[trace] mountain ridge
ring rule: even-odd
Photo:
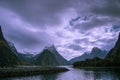
[[[118,37],[118,38],[116,42],[114,47],[110,50],[104,59],[96,58],[92,59],[88,59],[84,61],[80,61],[73,63],[73,66],[76,67],[82,67],[80,66],[85,67],[120,67],[120,31]]]
[[[98,57],[102,59],[106,56],[107,52],[107,51],[99,49],[98,47],[94,47],[91,51],[92,52],[86,52],[82,55],[74,58],[69,61],[72,63],[73,63],[77,61],[83,61],[87,59],[91,59],[97,57]]]

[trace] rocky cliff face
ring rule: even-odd
[[[35,64],[43,66],[54,66],[63,65],[67,65],[70,63],[60,55],[57,51],[54,45],[50,47],[46,47],[40,54],[36,56],[35,63]]]
[[[20,63],[20,61],[17,56],[11,49],[4,37],[2,32],[1,25],[0,28],[0,66],[10,66],[19,65]]]

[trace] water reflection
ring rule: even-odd
[[[120,80],[120,69],[118,68],[82,68],[78,69],[70,68],[69,67],[70,71],[57,74],[43,75],[34,76],[28,77],[22,77],[14,78],[0,79],[3,80]]]
[[[88,74],[90,75],[87,74],[89,76],[93,75],[93,80],[97,80],[95,79],[100,80],[120,80],[120,68],[85,68],[83,69],[84,71],[85,72],[91,71],[92,72]],[[85,74],[86,76],[86,73],[84,73]]]
[[[59,74],[50,74],[48,75],[40,75],[34,76],[22,77],[18,77],[10,78],[0,79],[1,80],[57,80],[57,75]],[[58,78],[58,80],[59,80],[59,79]]]
[[[43,75],[41,76],[41,80],[57,80],[57,75],[59,74],[51,74],[49,75]]]

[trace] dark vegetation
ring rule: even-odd
[[[0,68],[0,78],[12,77],[25,76],[37,75],[42,74],[52,74],[62,72],[68,71],[69,70],[63,67],[28,67],[30,68],[26,67],[18,67],[20,68],[14,67],[8,67],[6,68]]]
[[[21,63],[18,57],[17,58],[17,54],[16,56],[13,51],[11,49],[4,37],[2,31],[1,26],[0,28],[0,66],[9,66],[20,65]]]

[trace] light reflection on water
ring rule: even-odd
[[[113,69],[112,69],[108,68],[110,69],[106,68],[82,68],[78,69],[67,67],[71,70],[70,71],[57,74],[42,75],[33,76],[25,77],[10,78],[4,79],[0,79],[3,80],[120,80],[120,69],[116,69],[115,68]]]

